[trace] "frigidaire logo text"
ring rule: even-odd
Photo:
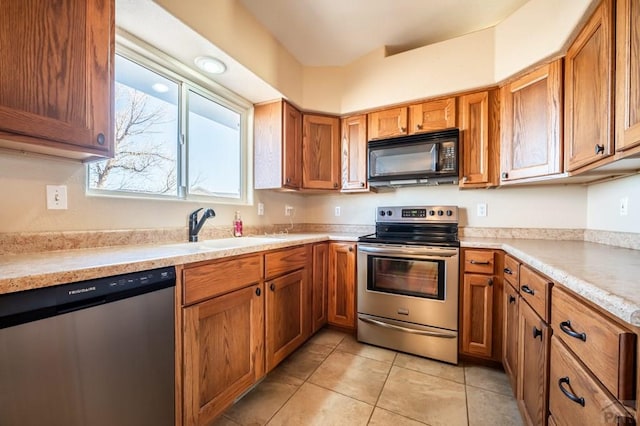
[[[83,293],[94,291],[96,290],[96,287],[94,286],[91,287],[83,288],[72,290],[68,291],[69,295],[73,295]]]

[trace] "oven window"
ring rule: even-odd
[[[368,256],[368,265],[367,284],[368,290],[440,300],[444,300],[445,282],[445,260],[421,260],[406,258],[375,256]]]

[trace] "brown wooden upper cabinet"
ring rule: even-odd
[[[409,107],[409,122],[408,133],[413,134],[436,131],[456,127],[456,98],[452,97],[411,105]]]
[[[476,188],[497,186],[499,182],[498,178],[500,153],[499,154],[500,138],[499,118],[500,112],[499,90],[494,90],[468,94],[459,98],[459,126],[461,135],[460,142],[461,161],[460,168],[460,178],[459,187],[464,188]]]
[[[303,143],[302,147],[303,157],[302,162],[303,174],[302,187],[308,189],[340,189],[340,123],[337,117],[303,114]]]
[[[589,165],[593,165],[601,159],[613,155],[614,150],[613,127],[613,93],[614,32],[613,0],[604,0],[598,7],[569,49],[565,58],[565,171],[574,171]]]
[[[302,114],[295,107],[283,100],[275,102],[256,106],[254,112],[254,171],[255,189],[274,189],[278,188],[299,189],[302,185]]]
[[[57,3],[32,0],[3,0],[0,19],[0,45],[0,111],[0,146],[79,159],[114,156],[113,130],[114,40],[114,1],[74,0]]]
[[[505,183],[513,180],[544,176],[562,172],[562,58],[534,70],[502,87],[501,152],[501,181]]]
[[[366,114],[342,118],[342,191],[368,191],[367,176],[367,123]]]
[[[407,124],[407,114],[408,108],[406,107],[400,107],[373,112],[368,114],[368,136],[369,140],[380,139],[408,135]]]
[[[617,0],[616,5],[617,9],[616,14],[617,18],[616,23],[616,104],[616,150],[625,153],[640,153],[640,4],[634,0]]]

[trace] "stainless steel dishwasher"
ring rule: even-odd
[[[175,268],[171,267],[63,285],[0,295],[0,426],[56,425],[73,426],[118,426],[174,425],[174,306]]]

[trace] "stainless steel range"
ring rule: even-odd
[[[359,341],[456,364],[458,360],[458,279],[459,264],[458,208],[454,206],[409,206],[405,207],[378,207],[377,212],[376,233],[359,238],[357,261],[357,302],[358,314],[357,335]]]

